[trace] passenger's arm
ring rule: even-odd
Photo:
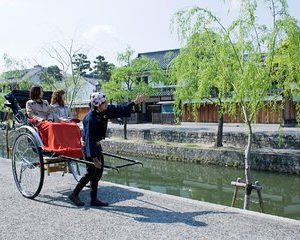
[[[56,110],[55,106],[51,105],[50,106],[52,113],[51,112],[54,121],[57,122],[61,121],[60,120],[60,119],[57,109]]]
[[[70,108],[68,107],[66,107],[66,111],[68,115],[69,120],[70,119],[74,118],[74,114],[72,113]]]
[[[49,104],[47,100],[43,100],[43,104],[44,104],[48,107],[47,116],[47,120],[54,121],[55,119],[55,115],[54,110]]]

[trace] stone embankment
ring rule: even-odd
[[[244,164],[244,152],[247,141],[247,130],[245,126],[240,124],[224,124],[223,147],[219,148],[214,147],[218,125],[209,123],[193,124],[184,123],[179,125],[129,124],[127,134],[129,140],[123,140],[123,126],[110,123],[107,134],[108,138],[103,143],[104,149],[117,153],[143,156],[178,161],[193,162],[203,164],[211,164],[225,166],[231,166],[243,168]],[[254,137],[252,154],[251,169],[273,171],[300,175],[300,128],[279,128],[279,125],[268,125],[258,124],[253,126]],[[1,143],[1,155],[5,156],[5,142],[4,131],[0,131]]]
[[[211,124],[174,126],[160,125],[128,125],[128,130],[127,135],[129,140],[123,140],[123,131],[122,127],[111,123],[108,130],[108,139],[103,143],[103,147],[111,151],[118,153],[134,155],[141,155],[169,160],[180,161],[187,161],[206,164],[212,164],[224,166],[244,167],[244,151],[247,141],[247,134],[245,128],[237,127],[237,125],[230,125],[224,128],[223,141],[224,147],[218,148],[214,147],[216,136],[216,127]],[[258,170],[264,170],[296,174],[300,175],[300,130],[296,129],[281,129],[276,125],[272,126],[261,125],[254,127],[254,136],[251,167]]]

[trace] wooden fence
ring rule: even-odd
[[[284,105],[283,110],[280,103],[279,103],[273,107],[267,107],[259,111],[256,118],[256,123],[277,124],[282,122],[282,117],[284,117],[284,123],[289,124],[296,124],[296,107],[295,103],[291,101],[287,101]],[[185,122],[209,122],[214,123],[218,122],[218,113],[217,106],[213,104],[201,105],[196,111],[196,114],[193,113],[191,106],[185,106],[181,120]],[[151,123],[160,124],[174,124],[174,113],[154,113],[153,111],[151,115],[152,119]],[[224,115],[224,123],[240,123],[244,122],[241,113],[235,115],[237,116],[232,116]],[[74,109],[75,115],[78,118],[82,120],[89,110],[88,106]],[[140,114],[133,114],[129,122],[132,123],[136,123],[145,122],[146,116],[147,115],[139,113]]]
[[[268,106],[258,112],[256,119],[256,123],[277,124],[282,123],[282,117],[284,117],[284,122],[294,124],[296,123],[296,108],[295,104],[291,101],[287,101],[284,106],[283,110],[280,103],[279,103],[272,107]],[[217,106],[213,104],[206,104],[208,105],[203,105],[196,109],[196,114],[194,114],[191,106],[185,106],[182,117],[182,121],[191,122],[218,122],[218,113]],[[224,115],[224,122],[229,123],[239,123],[243,122],[242,113],[240,111],[234,116]]]

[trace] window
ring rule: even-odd
[[[162,107],[162,113],[174,113],[174,105],[172,104],[163,104]]]
[[[143,80],[147,85],[148,83],[148,76],[144,76],[143,79]]]

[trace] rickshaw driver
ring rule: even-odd
[[[93,162],[95,164],[87,164],[87,172],[79,181],[69,198],[76,206],[84,206],[84,202],[80,201],[79,194],[85,185],[90,181],[91,183],[91,190],[90,195],[91,199],[90,206],[108,206],[108,203],[100,201],[97,197],[98,183],[102,177],[104,161],[103,155],[101,155],[102,148],[101,147],[100,141],[104,139],[106,134],[108,119],[126,117],[130,117],[132,107],[144,101],[144,95],[137,96],[135,100],[125,105],[108,105],[104,94],[100,92],[96,92],[91,95],[90,104],[91,109],[83,120],[83,133],[82,137],[83,143],[83,151],[85,160]]]

